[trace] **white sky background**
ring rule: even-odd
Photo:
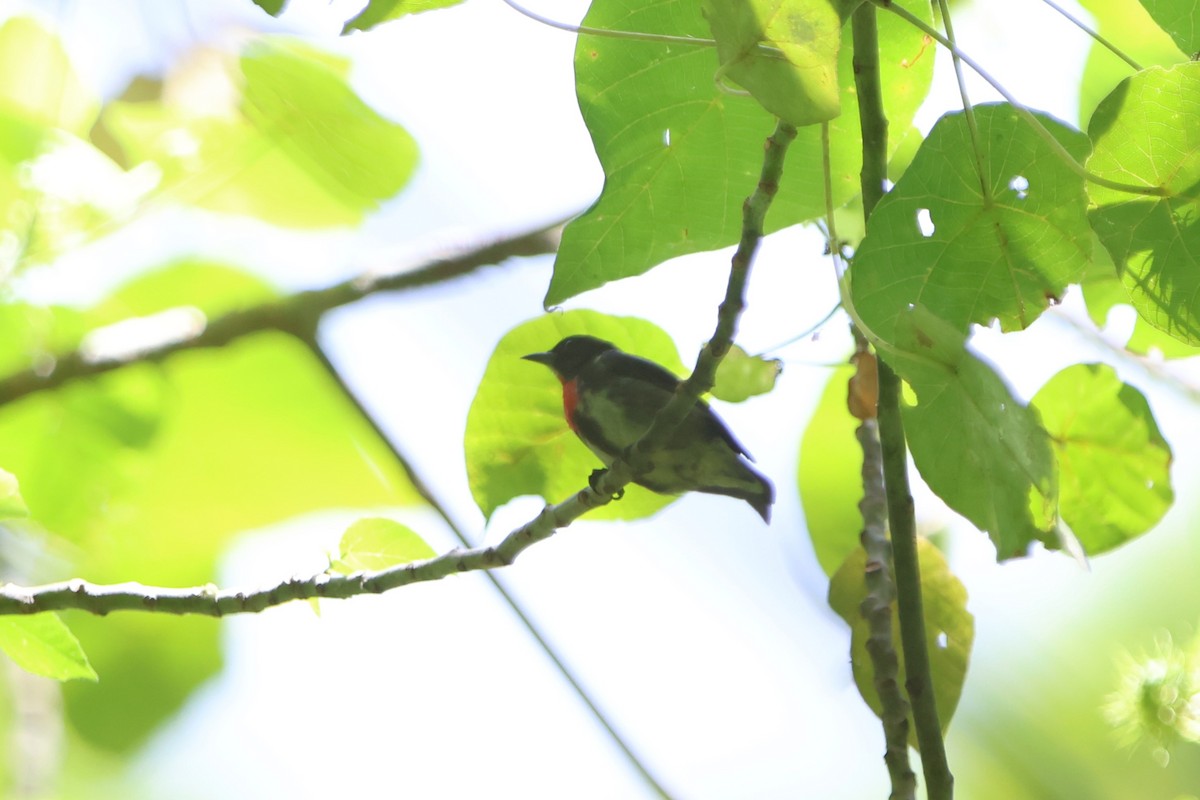
[[[768,529],[746,505],[723,498],[690,495],[646,523],[579,523],[528,552],[503,577],[658,777],[680,798],[879,797],[887,794],[881,728],[858,697],[848,669],[848,633],[824,603],[826,584],[806,541],[795,486],[798,439],[827,371],[846,351],[838,322],[821,341],[789,346],[778,391],[721,412],[775,482],[779,499]],[[650,796],[481,575],[400,589],[384,597],[323,604],[320,619],[303,603],[226,621],[227,666],[153,743],[134,770],[149,796],[246,798],[351,796],[597,798]],[[574,100],[571,35],[526,20],[495,0],[471,0],[463,7],[421,15],[330,45],[355,57],[354,84],[369,102],[407,127],[421,147],[421,168],[412,184],[359,231],[275,236],[262,224],[167,211],[75,254],[26,288],[32,296],[82,299],[177,252],[221,256],[289,287],[315,287],[377,265],[529,227],[584,208],[603,181]],[[370,300],[331,315],[322,332],[349,380],[470,531],[484,523],[467,490],[461,440],[466,411],[493,345],[512,325],[539,314],[552,261],[538,259],[491,270],[442,288]],[[998,566],[984,537],[971,533],[955,540],[953,567],[968,585],[977,622],[976,648],[956,731],[969,736],[972,683],[1012,661],[1014,642],[1053,636],[1083,605],[1166,543],[1138,542],[1086,573],[1061,555]],[[108,95],[121,91],[124,71],[166,65],[174,54],[219,36],[235,19],[270,23],[235,1],[174,3],[112,1],[24,4],[65,19],[64,34],[81,71]],[[958,40],[1026,103],[1077,124],[1075,91],[1088,41],[1038,1],[1011,1],[956,13]],[[739,342],[754,352],[782,342],[822,317],[837,300],[832,270],[814,230],[790,230],[768,239],[756,265]],[[685,258],[566,304],[649,318],[673,334],[686,364],[711,333],[728,266],[727,252]],[[247,536],[225,563],[221,585],[256,585],[321,570],[349,516],[328,514]],[[1061,324],[1048,320],[1015,337],[982,332],[975,345],[999,360],[1024,398],[1063,365],[1098,357],[1087,345],[1048,354],[1038,329],[1062,336]],[[333,37],[346,15],[319,0],[296,0],[281,26]],[[918,122],[923,130],[959,103],[949,59],[940,54],[935,90]],[[1154,406],[1166,435],[1190,429],[1183,415],[1195,410],[1159,391]],[[443,551],[455,544],[431,513],[409,509],[398,514]],[[500,510],[489,531],[492,538],[529,519],[541,505],[533,499]],[[577,21],[584,4],[541,3],[539,12]],[[951,516],[921,496],[921,517],[946,522]],[[994,98],[972,79],[972,100]],[[1188,449],[1172,438],[1181,465]]]

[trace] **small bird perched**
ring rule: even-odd
[[[647,431],[659,411],[668,403],[681,380],[657,363],[623,352],[607,341],[583,335],[564,338],[551,351],[529,354],[522,358],[549,366],[562,383],[564,412],[568,426],[607,468]],[[704,401],[699,399],[683,421],[671,432],[664,445],[648,454],[649,469],[634,482],[658,493],[671,494],[694,491],[730,496],[747,501],[767,523],[774,498],[773,485],[741,458],[753,459]]]

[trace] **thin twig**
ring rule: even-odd
[[[600,28],[563,22],[537,13],[519,4],[513,0],[500,0],[506,5],[521,15],[539,23],[558,30],[585,35],[626,40],[712,48],[718,47],[717,40],[706,38]],[[756,42],[755,50],[758,55],[781,59],[787,58],[781,49]]]
[[[599,706],[597,702],[507,587],[500,576],[490,571],[483,571],[484,575],[537,644],[633,768],[659,797],[666,798],[670,796]],[[352,404],[360,417],[365,420],[376,436],[387,448],[395,461],[403,470],[409,482],[426,503],[435,511],[462,546],[469,548],[472,544],[463,527],[457,523],[447,508],[438,498],[407,456],[382,428],[375,416],[364,405],[319,342],[315,334],[305,339],[305,343],[348,401]]]
[[[483,267],[498,264],[511,258],[549,254],[556,251],[564,222],[560,222],[492,242],[459,254],[432,260],[415,269],[390,272],[372,272],[320,289],[301,292],[221,316],[166,343],[113,356],[98,356],[79,350],[55,356],[50,371],[33,368],[0,379],[0,406],[33,393],[56,388],[74,379],[94,377],[133,363],[158,362],[178,352],[191,349],[221,347],[241,337],[268,330],[279,330],[303,336],[324,313],[378,292],[409,290],[443,282],[467,275]]]
[[[0,615],[76,609],[100,615],[122,610],[215,616],[256,612],[294,600],[316,597],[341,598],[380,593],[405,585],[441,579],[451,574],[510,566],[525,549],[566,527],[587,512],[611,501],[614,494],[630,482],[637,474],[619,458],[597,488],[586,487],[561,503],[546,507],[534,519],[511,532],[498,545],[454,550],[433,558],[381,570],[342,575],[325,573],[290,579],[272,587],[254,591],[220,590],[210,585],[183,589],[149,587],[134,583],[101,585],[75,580],[35,587],[0,586]],[[713,339],[701,350],[696,370],[657,417],[641,441],[630,449],[635,453],[664,436],[685,417],[701,392],[711,386],[717,363],[730,346],[744,304],[744,293],[752,256],[762,235],[763,220],[777,187],[787,146],[796,135],[795,128],[782,121],[768,141],[759,184],[744,206],[744,233],[733,258],[725,300],[721,306]],[[287,330],[310,337],[312,328],[298,330],[295,322]]]
[[[1136,71],[1141,71],[1143,67],[1097,31],[1089,27],[1052,0],[1042,0],[1042,2],[1061,15],[1096,41],[1126,63]]]
[[[983,150],[980,141],[975,113],[968,94],[960,57],[952,50],[952,60],[975,161],[975,165],[985,208],[991,208],[993,201],[992,187],[984,161]],[[946,39],[958,48],[947,0],[937,0],[946,34]]]

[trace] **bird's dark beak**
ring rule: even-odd
[[[522,356],[522,359],[531,361],[545,365],[549,367],[553,368],[554,354],[549,352],[539,352]]]

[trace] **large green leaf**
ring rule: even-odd
[[[1131,306],[1131,300],[1120,274],[1104,246],[1097,236],[1093,252],[1093,264],[1085,276],[1081,287],[1089,316],[1098,328],[1103,328],[1107,325],[1110,311],[1117,306]],[[1197,354],[1196,348],[1152,326],[1141,315],[1136,315],[1132,332],[1123,345],[1125,349],[1138,354],[1160,354],[1166,358],[1186,358]]]
[[[961,582],[954,576],[941,552],[925,538],[917,540],[924,618],[934,695],[943,732],[948,729],[960,698],[973,645],[974,627],[973,615],[966,609],[967,593]],[[859,546],[848,556],[832,578],[829,590],[829,604],[851,627],[851,661],[856,685],[869,707],[878,715],[881,707],[874,681],[874,668],[866,647],[871,630],[860,609],[867,596],[865,577],[866,552]],[[898,682],[901,687],[906,681],[905,660],[899,637],[899,620],[893,603],[892,631],[894,648],[900,660]],[[915,732],[910,726],[910,744],[917,748]]]
[[[971,323],[987,325],[996,318],[1005,330],[1024,329],[1073,282],[1079,281],[1090,260],[1092,245],[1083,182],[1009,105],[975,106],[979,146],[976,156],[965,114],[949,114],[938,121],[903,177],[873,211],[851,270],[853,302],[862,321],[877,337],[891,342],[899,314],[912,304],[922,304],[937,316],[965,332]],[[1087,154],[1087,138],[1044,116],[1041,120],[1080,161]],[[981,184],[979,165],[985,170]]]
[[[19,666],[29,672],[62,681],[76,679],[97,680],[97,675],[90,664],[78,641],[60,617],[52,612],[26,616],[0,616],[0,649]]]
[[[613,317],[591,311],[580,310],[540,317],[519,325],[502,338],[492,354],[468,414],[465,437],[468,478],[474,499],[487,518],[510,499],[525,495],[540,495],[550,502],[560,502],[587,485],[589,474],[602,465],[568,428],[563,415],[561,388],[549,369],[520,357],[548,350],[568,335],[587,334],[613,342],[619,348],[659,363],[678,374],[683,369],[670,336],[649,322],[631,317]],[[622,499],[590,513],[593,518],[637,519],[656,512],[673,499],[630,485]]]
[[[1090,171],[1108,179],[1163,190],[1164,197],[1146,197],[1091,184],[1088,191],[1095,207],[1090,215],[1094,228],[1115,262],[1135,308],[1149,323],[1188,344],[1200,345],[1200,196],[1200,126],[1194,123],[1200,116],[1200,62],[1168,68],[1150,68],[1124,81],[1096,110],[1088,130],[1095,147],[1087,166]]]
[[[610,281],[639,274],[672,257],[734,244],[740,235],[741,204],[756,186],[761,168],[763,142],[774,128],[774,119],[756,100],[722,91],[714,81],[720,65],[713,48],[580,35],[575,55],[576,86],[581,110],[606,178],[599,201],[566,228],[545,302],[547,307]],[[880,15],[881,65],[890,123],[897,130],[906,130],[929,87],[934,51],[927,50],[921,33],[893,15]],[[820,128],[802,128],[789,150],[785,172],[765,225],[769,232],[825,214]],[[584,22],[593,27],[699,37],[710,35],[698,3],[675,0],[595,0]],[[840,205],[858,193],[861,152],[858,113],[844,113],[831,123],[833,204]],[[838,69],[842,108],[856,109],[848,29],[844,31]],[[928,1],[903,0],[902,5],[926,19],[931,18]]]
[[[1057,492],[1055,464],[1050,441],[1035,411],[1018,401],[991,366],[967,350],[964,335],[954,326],[938,318],[919,306],[897,317],[897,346],[883,352],[887,361],[916,393],[916,405],[904,404],[902,413],[913,460],[925,481],[943,501],[992,537],[1000,560],[1025,554],[1033,541],[1041,541],[1051,547],[1058,546],[1055,523]]]
[[[407,132],[366,105],[346,82],[346,63],[285,38],[257,39],[239,60],[244,83],[239,111],[204,117],[155,102],[110,104],[105,113],[106,125],[133,160],[153,160],[163,171],[163,186],[173,198],[209,209],[250,215],[282,226],[311,227],[355,224],[404,186],[415,168],[418,148]]]
[[[833,371],[801,440],[799,455],[798,486],[806,527],[818,561],[830,577],[859,545],[863,522],[858,504],[862,496],[862,452],[855,438],[855,432],[860,423],[850,412],[847,403],[848,382],[854,369],[847,367]]]
[[[744,87],[771,113],[799,127],[832,119],[841,113],[837,70],[842,22],[836,9],[826,0],[705,0],[701,7],[716,41],[721,73]]]
[[[1142,4],[1160,27],[1170,35],[1180,50],[1186,53],[1195,53],[1200,50],[1200,4],[1195,0],[1141,0]]]
[[[1187,59],[1168,34],[1159,27],[1138,0],[1080,0],[1080,4],[1092,17],[1100,33],[1119,46],[1122,52],[1144,67],[1159,65],[1166,66],[1183,62]],[[1091,46],[1079,89],[1080,103],[1079,120],[1086,122],[1099,104],[1119,82],[1128,77],[1133,70],[1129,64],[1101,43],[1095,41]]]
[[[1171,449],[1159,431],[1146,399],[1137,389],[1120,381],[1112,367],[1096,364],[1078,364],[1059,372],[1033,397],[1033,406],[1037,409],[1053,443],[1059,468],[1060,514],[1089,555],[1095,555],[1115,547],[1152,528],[1169,508],[1174,498],[1170,480]]]

